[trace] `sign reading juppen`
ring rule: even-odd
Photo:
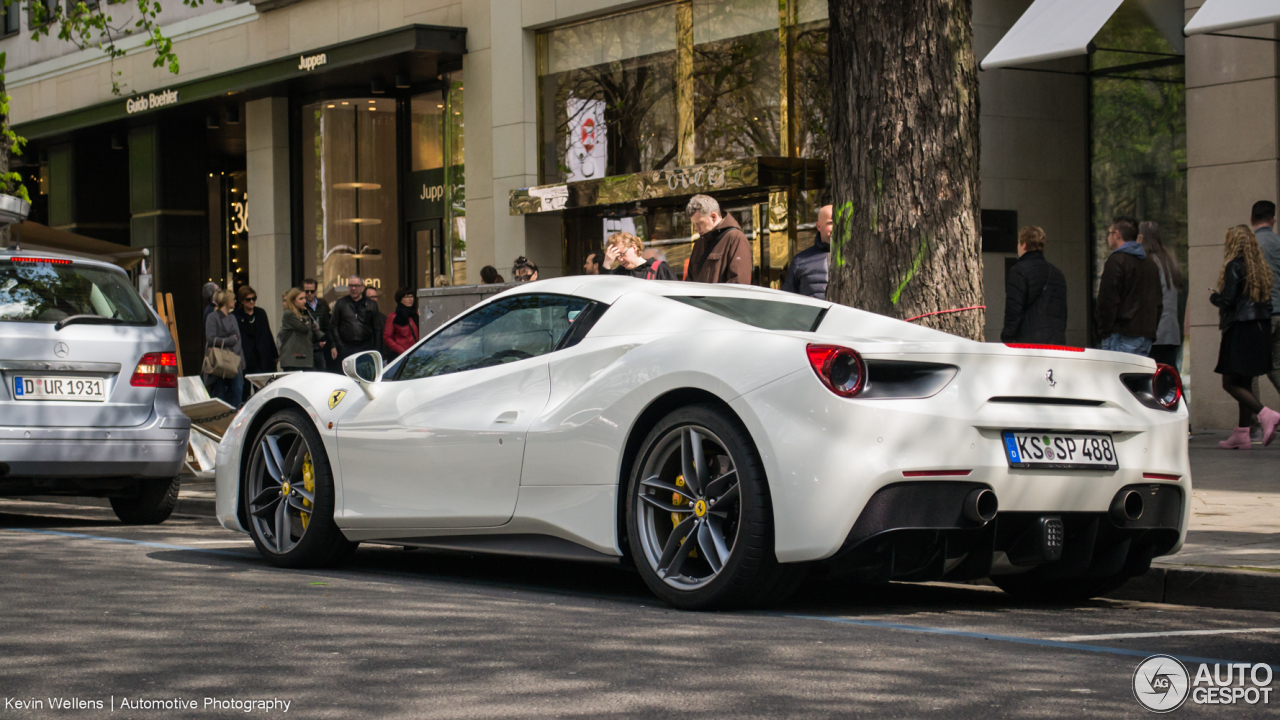
[[[322,53],[308,56],[300,56],[300,60],[298,70],[309,71],[319,66],[327,64],[327,54]]]
[[[148,95],[131,98],[126,101],[126,110],[129,115],[166,106],[176,104],[179,98],[179,90],[164,90],[157,93],[149,93]]]

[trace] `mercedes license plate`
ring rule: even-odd
[[[20,376],[13,379],[14,398],[18,400],[41,401],[58,400],[92,402],[106,402],[105,381],[101,378],[59,376],[59,377]]]
[[[1108,433],[1059,433],[1039,431],[1003,431],[1003,437],[1006,454],[1010,467],[1024,468],[1118,470],[1118,460],[1113,440]]]

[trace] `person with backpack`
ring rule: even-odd
[[[643,242],[636,236],[626,231],[611,234],[607,241],[602,266],[605,271],[615,275],[629,275],[638,279],[659,280],[677,280],[669,265],[655,257],[647,260],[642,257],[644,250]]]

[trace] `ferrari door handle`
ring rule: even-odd
[[[517,420],[519,413],[518,411],[508,411],[501,414],[496,418],[495,423],[504,424],[508,424],[513,423]]]

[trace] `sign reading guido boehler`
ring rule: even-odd
[[[179,90],[163,90],[158,93],[150,93],[144,97],[140,95],[135,98],[129,98],[126,102],[126,110],[129,115],[166,106],[176,104],[179,98]]]

